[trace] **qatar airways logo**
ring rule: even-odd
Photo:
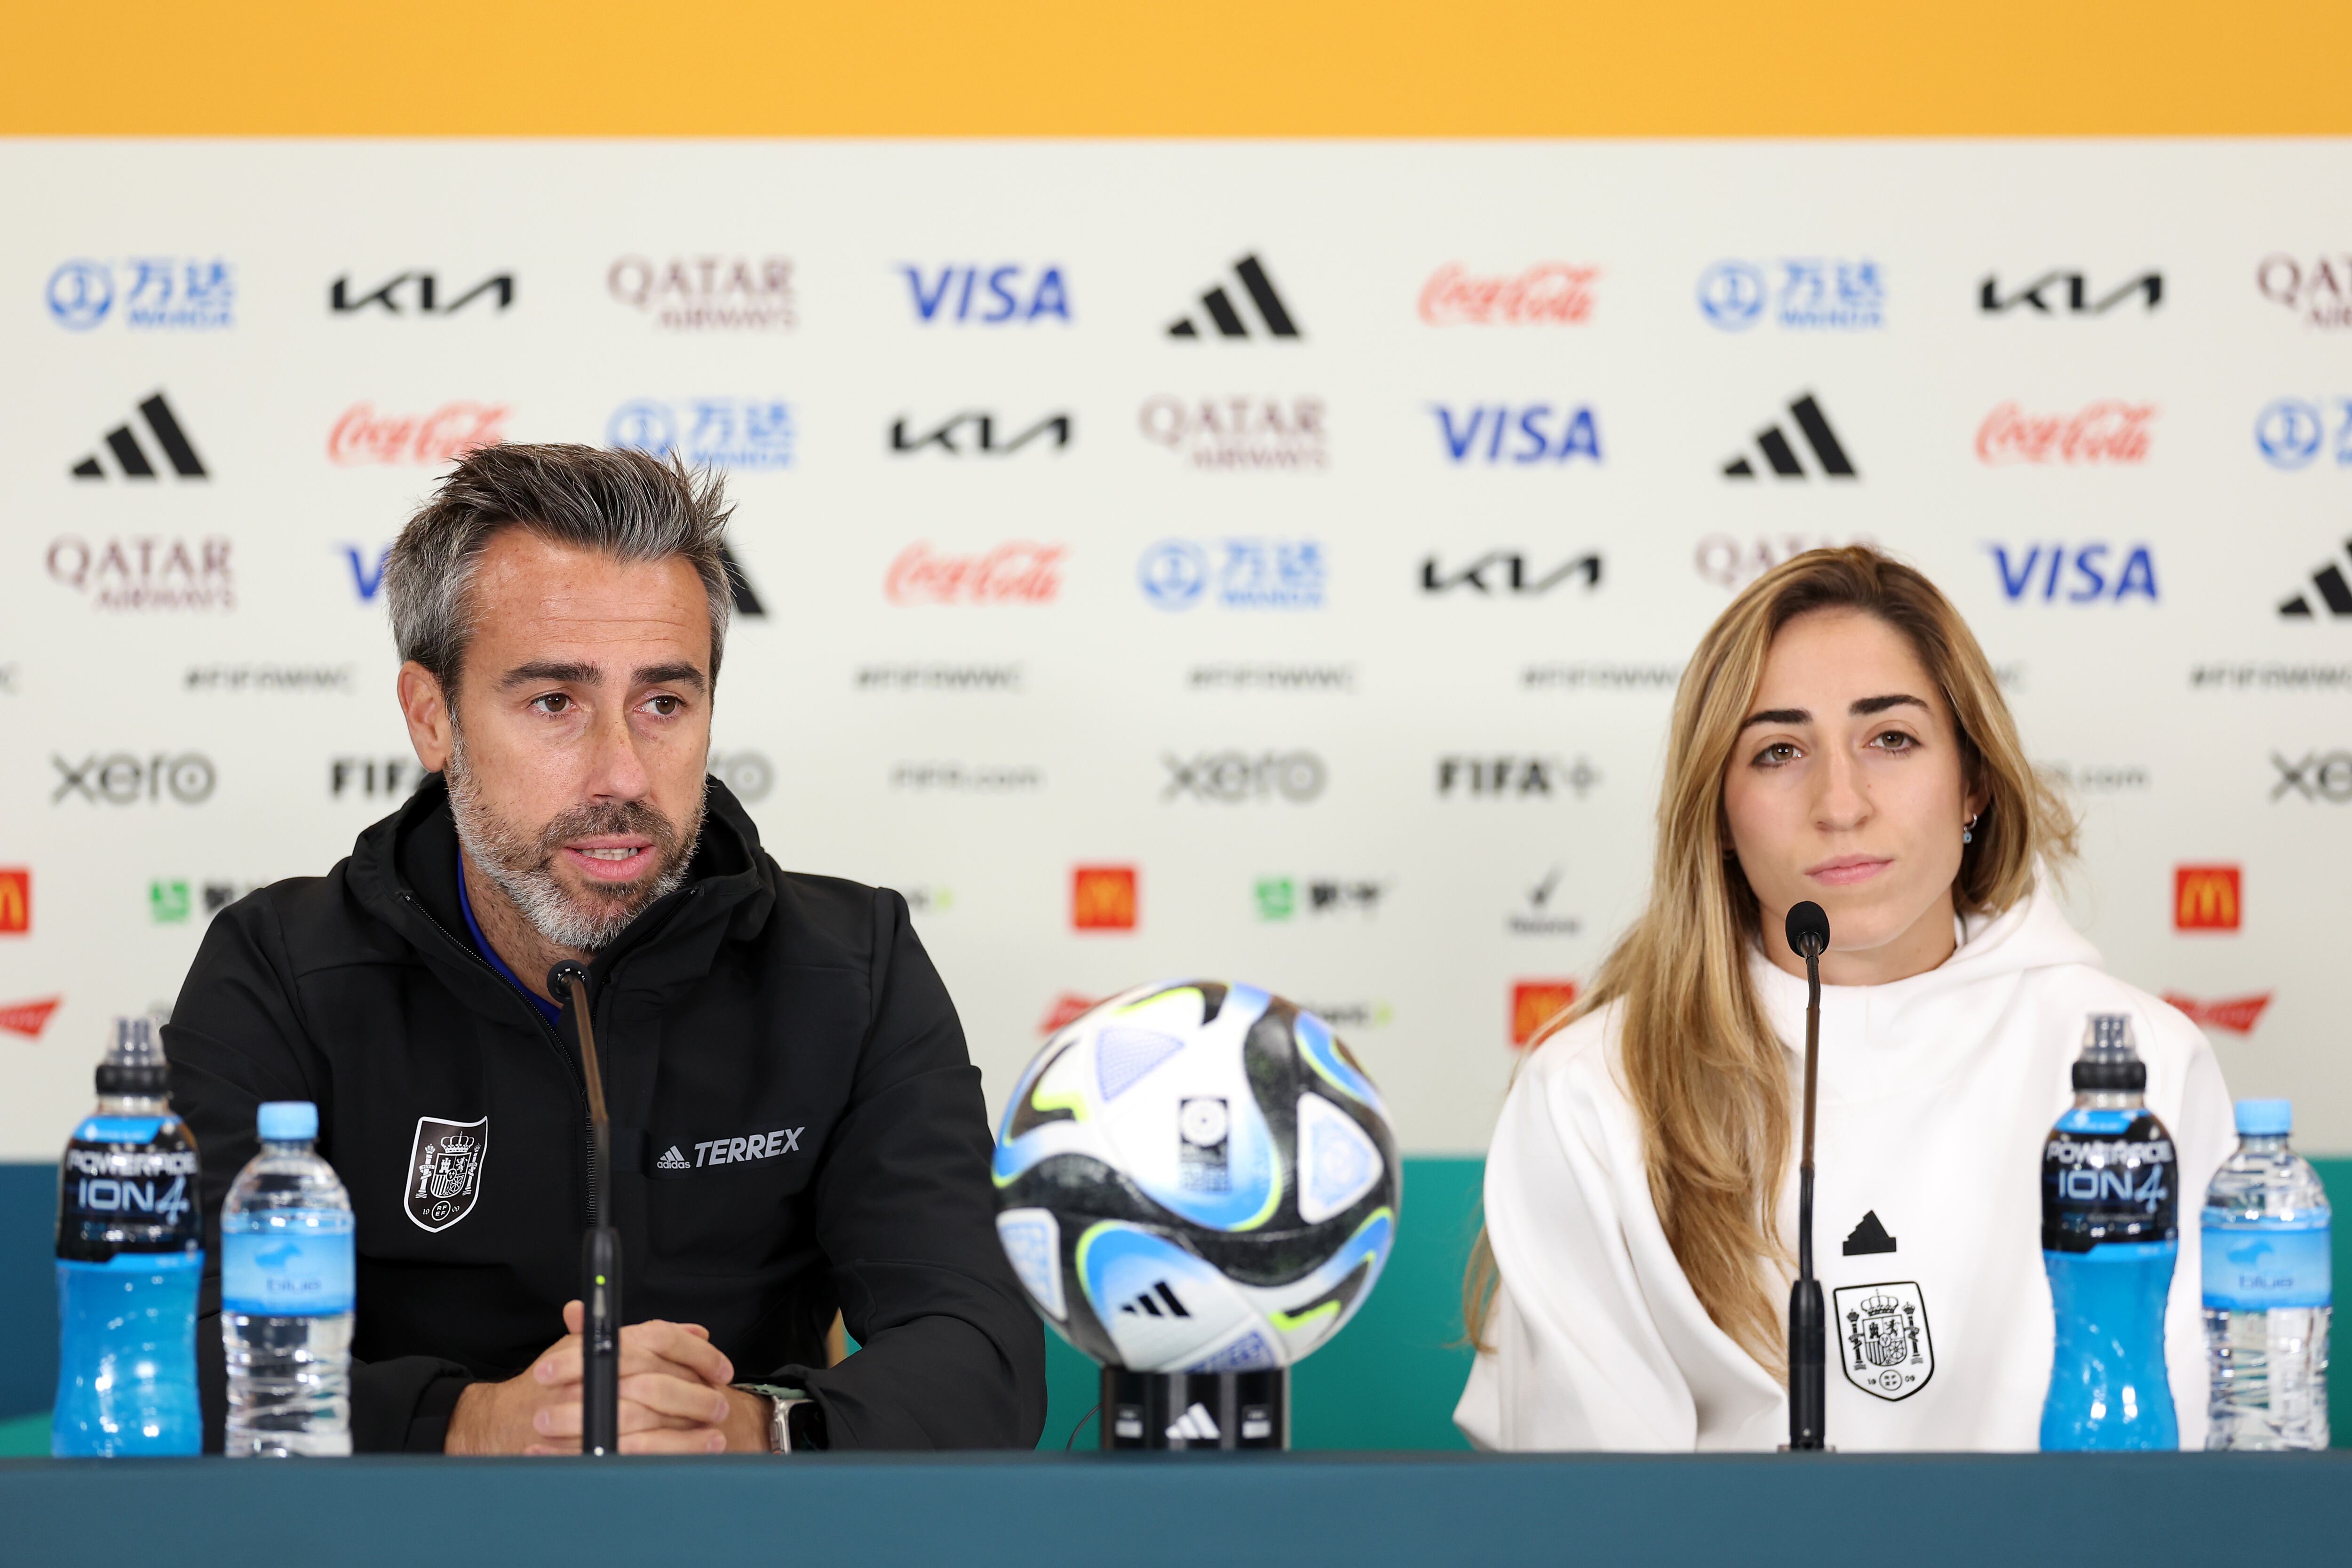
[[[615,301],[635,309],[664,331],[746,330],[785,331],[796,325],[793,261],[781,256],[740,254],[667,257],[627,256],[616,259],[607,270],[607,291]]]
[[[2157,405],[2102,398],[2072,414],[2028,414],[2012,402],[2002,403],[1985,417],[1977,433],[1975,447],[1979,460],[1991,467],[2013,464],[2137,464],[2146,461],[2149,448],[2150,425],[2158,411]]]
[[[1423,321],[1434,326],[1466,324],[1495,325],[1580,325],[1589,321],[1594,300],[1592,289],[1601,269],[1558,261],[1538,262],[1515,275],[1475,276],[1461,264],[1449,262],[1430,277],[1420,294],[1418,312]]]
[[[68,535],[53,540],[44,560],[52,581],[81,593],[96,609],[111,612],[235,610],[236,605],[231,560],[232,541],[221,536],[102,536],[94,538]]]
[[[1163,395],[1147,399],[1139,413],[1139,426],[1145,437],[1180,455],[1196,469],[1235,471],[1255,469],[1324,470],[1328,465],[1326,406],[1318,396],[1302,395],[1288,398],[1246,395],[1186,398]]]
[[[886,574],[885,595],[891,604],[900,605],[1041,605],[1055,601],[1061,586],[1060,568],[1068,546],[1015,540],[980,553],[960,554],[938,550],[926,542],[910,545],[895,559]]]
[[[327,455],[338,466],[390,465],[436,466],[458,459],[477,449],[503,442],[509,406],[455,399],[423,416],[382,414],[364,400],[349,407],[331,429]]]
[[[2278,252],[2265,258],[2257,268],[2256,284],[2263,298],[2292,311],[2308,326],[2321,328],[2352,327],[2352,253],[2317,254],[2305,257]]]

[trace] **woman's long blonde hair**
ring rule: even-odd
[[[1603,962],[1587,995],[1538,1035],[1536,1044],[1579,1016],[1622,1001],[1622,1055],[1627,1088],[1643,1130],[1649,1192],[1676,1259],[1712,1320],[1776,1376],[1786,1377],[1780,1270],[1790,1263],[1772,1220],[1791,1144],[1790,1064],[1751,986],[1748,957],[1759,940],[1759,904],[1734,858],[1723,805],[1726,777],[1775,635],[1796,616],[1829,608],[1864,611],[1907,636],[1956,721],[1965,787],[1986,795],[1952,890],[1961,914],[1999,912],[2028,894],[2038,858],[2053,864],[2073,855],[2075,826],[2064,804],[2028,763],[1988,659],[1958,612],[1925,575],[1866,546],[1803,552],[1767,573],[1741,593],[1704,637],[1679,683],[1671,724],[1649,905]],[[1465,1314],[1471,1342],[1484,1350],[1498,1272],[1483,1228],[1465,1283]]]

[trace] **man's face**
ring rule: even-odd
[[[461,841],[474,867],[499,886],[543,937],[562,947],[592,952],[606,944],[650,903],[682,882],[701,826],[710,713],[710,624],[703,582],[685,560],[627,564],[515,528],[500,532],[482,552],[468,609],[473,625],[447,728],[446,756],[409,711],[421,762],[446,771]]]

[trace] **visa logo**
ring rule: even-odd
[[[1570,409],[1540,403],[1517,407],[1508,405],[1473,405],[1459,412],[1445,405],[1431,405],[1449,458],[1453,463],[1563,463],[1579,455],[1599,464],[1602,459],[1593,413],[1587,405]]]
[[[1049,265],[1034,272],[1021,263],[985,267],[975,264],[945,264],[933,276],[919,266],[902,264],[899,268],[908,282],[919,321],[926,324],[936,321],[971,322],[986,325],[1031,322],[1050,315],[1068,323],[1072,317],[1066,282],[1060,267]]]
[[[2062,543],[2029,544],[2014,554],[2007,545],[1990,544],[2002,590],[2012,603],[2036,598],[2043,602],[2087,603],[2105,598],[2116,603],[2137,594],[2156,604],[2159,597],[2150,546],[2133,544],[2118,562],[2109,560],[2126,547],[2099,542],[2069,547]]]
[[[382,587],[390,549],[389,545],[378,552],[372,566],[360,546],[347,544],[341,547],[352,574],[356,593],[362,603],[373,602]]]

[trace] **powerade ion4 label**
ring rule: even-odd
[[[2178,1240],[2177,1152],[2168,1131],[2153,1114],[2145,1110],[2077,1109],[2062,1117],[2045,1142],[2042,1173],[2042,1247],[2045,1251],[2081,1253],[2105,1243],[2148,1243]]]
[[[2278,1308],[2315,1308],[2330,1306],[2332,1288],[2329,1219],[2315,1215],[2308,1220],[2241,1225],[2206,1223],[2201,1228],[2202,1304],[2210,1310],[2264,1310]]]
[[[355,1297],[354,1217],[349,1211],[280,1209],[224,1216],[222,1229],[222,1303],[224,1311],[247,1316],[286,1317],[331,1315],[352,1310]]]
[[[57,1257],[70,1262],[103,1263],[121,1254],[194,1253],[201,1247],[202,1229],[198,1191],[198,1155],[184,1125],[173,1116],[128,1118],[95,1117],[84,1120],[66,1150],[60,1171]]]

